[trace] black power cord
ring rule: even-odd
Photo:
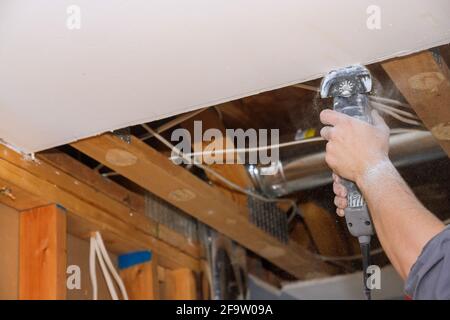
[[[371,300],[371,290],[368,286],[368,275],[369,277],[368,270],[367,270],[370,265],[370,242],[366,242],[368,243],[360,243],[360,245],[362,256],[363,277],[364,285],[364,292],[367,300]]]

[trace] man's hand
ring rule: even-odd
[[[350,117],[344,114],[331,110],[323,110],[320,115],[321,122],[327,126],[323,127],[321,131],[321,136],[328,141],[326,148],[326,155],[325,159],[327,163],[334,172],[333,177],[334,182],[333,188],[336,195],[335,202],[338,214],[343,216],[347,204],[345,187],[339,182],[339,176],[357,183],[358,185],[368,172],[369,169],[374,167],[381,162],[388,159],[389,143],[389,129],[383,120],[376,111],[372,111],[373,125],[364,122]]]
[[[336,196],[335,201],[339,215],[343,215],[345,209],[347,205],[346,195],[347,191],[342,185],[339,176],[356,182],[369,208],[372,220],[381,244],[392,264],[400,275],[405,279],[409,276],[412,267],[416,262],[427,243],[434,237],[444,230],[444,224],[426,209],[417,199],[388,158],[389,138],[389,130],[383,120],[375,111],[372,115],[374,126],[334,111],[326,110],[320,114],[321,121],[328,126],[322,128],[321,135],[328,141],[327,145],[326,160],[335,173],[333,177]],[[421,267],[412,272],[412,277],[409,281],[425,283],[424,277],[420,276],[430,271],[426,268],[434,270],[441,270],[436,268],[437,263],[422,263],[416,264]],[[432,285],[426,285],[431,295],[448,282],[442,281],[439,271],[434,272],[439,274],[431,277],[427,274],[426,279],[436,279]],[[441,253],[435,250],[432,255],[444,261]]]
[[[344,185],[340,183],[340,177],[333,173],[333,190],[335,194],[334,203],[337,207],[336,212],[339,216],[344,217],[345,213],[344,210],[347,206],[348,205],[347,200],[347,191]]]

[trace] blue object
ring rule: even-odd
[[[152,252],[148,251],[136,251],[138,252],[134,252],[121,255],[118,258],[118,265],[119,269],[124,269],[140,264],[151,261],[152,257]]]

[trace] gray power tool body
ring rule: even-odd
[[[326,98],[333,97],[333,108],[337,111],[369,123],[372,123],[370,104],[367,95],[372,89],[372,81],[370,73],[366,68],[360,65],[355,65],[348,67],[332,71],[325,76],[321,84],[320,93],[322,98]],[[345,217],[348,228],[351,234],[359,239],[363,257],[364,283],[366,296],[370,300],[370,290],[367,286],[367,269],[370,263],[370,243],[371,237],[374,233],[373,227],[367,205],[361,193],[355,183],[342,179],[347,191],[348,206],[345,210]]]
[[[333,106],[334,110],[372,124],[371,111],[367,94],[372,88],[372,82],[370,73],[364,66],[356,65],[341,69],[332,71],[325,76],[322,82],[320,94],[322,98],[334,97]],[[370,237],[374,233],[367,205],[356,184],[350,181],[343,179],[343,183],[347,190],[347,194],[348,206],[345,210],[345,217],[349,231],[353,236],[358,237],[361,244],[370,242]]]

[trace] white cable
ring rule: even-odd
[[[245,189],[234,183],[208,167],[197,162],[189,156],[195,155],[193,153],[185,154],[166,139],[156,132],[146,124],[141,125],[157,139],[165,145],[180,157],[184,159],[187,163],[192,164],[211,174],[212,175],[233,189],[264,202],[286,202],[290,203],[295,212],[298,212],[296,202],[291,199],[267,198],[258,194]],[[266,150],[278,147],[284,147],[304,143],[322,141],[325,139],[319,137],[304,140],[294,141],[275,145],[260,147],[245,149],[228,149],[218,150],[216,151],[222,153],[235,152],[246,152],[260,150]],[[400,127],[399,132],[413,131],[415,129],[401,129]],[[205,152],[196,154],[208,154],[209,151]]]
[[[375,101],[371,101],[371,105],[386,109],[401,115],[417,120],[419,120],[419,118],[417,116],[410,112],[398,109],[399,108],[389,106]]]
[[[90,246],[89,263],[89,267],[90,277],[92,288],[92,292],[93,300],[97,300],[98,298],[98,290],[96,272],[96,255],[95,244],[96,240],[92,235],[90,238]]]
[[[268,150],[277,148],[281,148],[290,146],[313,142],[324,141],[323,137],[317,137],[301,140],[292,141],[284,143],[267,146],[248,148],[224,149],[206,151],[200,152],[188,153],[184,153],[185,157],[189,157],[208,156],[213,154],[216,155],[232,153],[247,153]],[[404,128],[394,128],[390,130],[390,134],[404,133],[414,131],[418,131],[418,129]],[[178,158],[181,156],[172,156],[168,159],[173,160]],[[193,158],[188,160],[192,162]]]
[[[238,191],[251,197],[255,198],[264,202],[286,202],[290,203],[294,211],[297,211],[297,205],[294,200],[290,199],[267,198],[258,194],[245,189],[234,183],[216,172],[208,167],[201,164],[191,158],[187,157],[184,153],[155,131],[145,124],[141,125],[157,139],[178,155],[189,163],[191,163],[196,166],[209,173],[233,189]]]
[[[101,269],[106,281],[108,289],[113,300],[119,300],[118,296],[113,283],[106,266],[101,252],[99,246],[97,242],[96,236],[92,236],[94,237],[94,241],[93,243]]]
[[[208,107],[192,111],[188,113],[183,114],[176,118],[162,125],[156,129],[156,132],[161,133],[172,128],[177,125],[191,118],[208,109]],[[149,134],[140,138],[140,140],[144,141],[152,137],[152,136],[153,135]]]
[[[405,123],[417,126],[421,126],[423,125],[419,122],[414,120],[408,119],[392,111],[388,110],[387,109],[374,106],[375,109],[381,112],[388,114],[394,118],[395,118],[400,121]]]
[[[277,202],[281,201],[290,202],[294,210],[297,210],[297,206],[295,201],[291,199],[276,199],[266,198],[258,194],[254,193],[242,188],[224,177],[208,167],[198,163],[194,159],[187,157],[194,155],[193,153],[189,154],[185,154],[168,141],[145,124],[141,125],[153,135],[158,140],[189,163],[191,163],[196,166],[213,175],[220,180],[234,189],[240,192],[263,201],[270,202]],[[326,261],[333,262],[358,260],[362,258],[362,255],[344,256],[341,257],[337,256],[335,257],[312,254],[315,256],[326,262]],[[310,139],[290,142],[283,144],[261,147],[265,149],[273,148],[283,146],[294,145],[300,143],[319,141],[324,139],[320,137]],[[217,150],[223,153],[232,152],[248,152],[248,150],[254,151],[255,149],[259,150],[258,146],[257,148],[243,149],[231,149]],[[391,130],[391,134],[414,131],[418,131],[415,129],[396,128]],[[384,252],[382,248],[371,250],[370,254],[375,255]],[[197,155],[206,154],[209,152],[197,153]]]
[[[125,287],[123,282],[121,278],[117,272],[109,256],[100,233],[96,232],[95,234],[98,246],[105,260],[107,265],[118,285],[124,299],[124,300],[128,300],[128,295]]]
[[[402,107],[407,108],[411,108],[411,106],[409,105],[393,99],[378,96],[370,95],[369,94],[369,99],[379,101],[377,102],[389,103],[393,105]],[[292,86],[315,92],[320,92],[320,89],[317,87],[301,83],[300,84],[296,84]]]
[[[379,102],[386,103],[401,107],[408,108],[410,109],[412,107],[409,105],[393,99],[383,97],[370,95],[369,97],[371,100],[375,100]]]
[[[202,152],[187,153],[183,154],[188,158],[190,162],[192,157],[211,155],[219,155],[231,153],[248,153],[260,151],[264,151],[273,149],[278,148],[282,148],[290,146],[313,142],[324,141],[323,137],[313,137],[315,138],[310,138],[302,140],[291,141],[289,142],[258,147],[246,148],[224,149],[206,151]],[[172,157],[168,158],[172,160],[178,158],[172,156]]]

